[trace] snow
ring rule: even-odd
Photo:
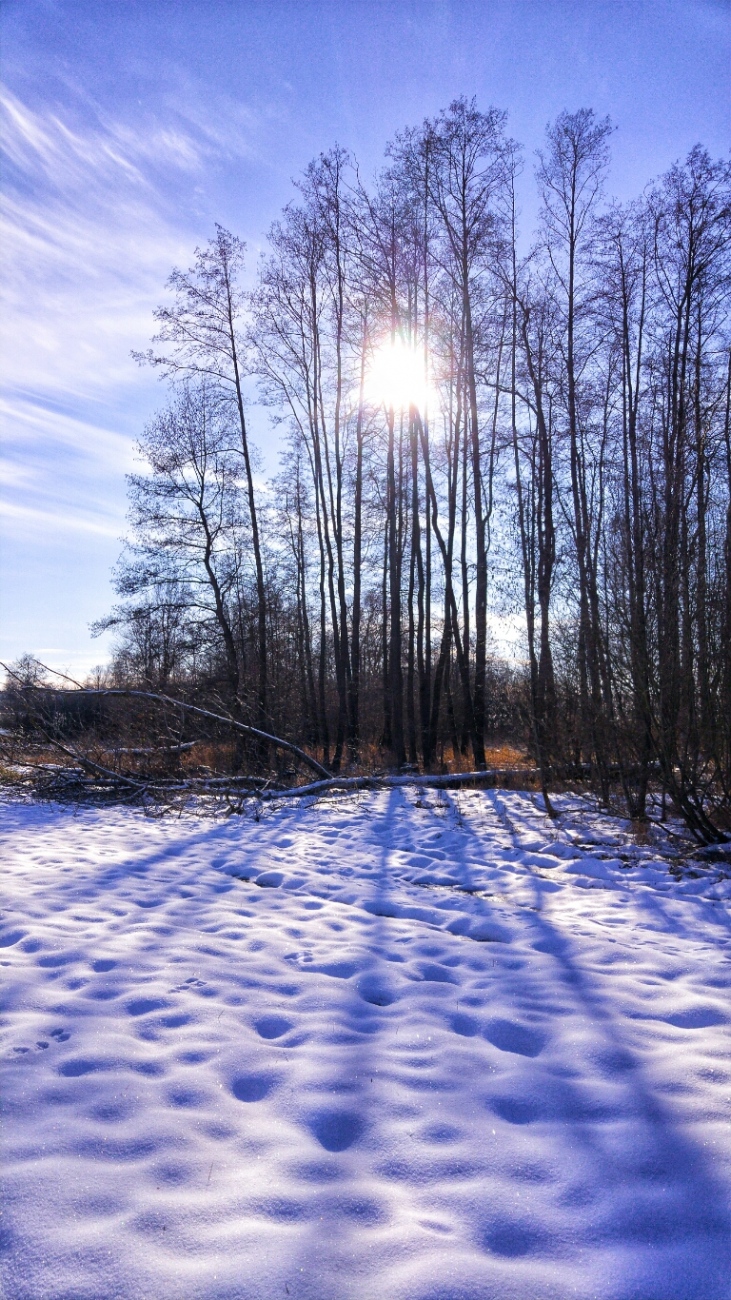
[[[136,810],[3,804],[2,841],[3,1283],[6,1300],[528,1300],[727,1300],[731,1293],[731,883],[724,863],[671,873],[656,845],[635,843],[624,824],[598,815],[576,795],[558,798],[560,821],[550,824],[530,793],[398,789],[262,808],[260,818],[148,817]]]

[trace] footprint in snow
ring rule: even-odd
[[[307,1122],[307,1127],[322,1147],[329,1152],[338,1153],[347,1149],[361,1137],[365,1130],[366,1125],[361,1116],[354,1112],[335,1110],[322,1110],[313,1114]]]
[[[250,1103],[260,1101],[267,1097],[276,1085],[276,1075],[264,1073],[252,1073],[233,1078],[231,1085],[231,1092],[237,1100]]]
[[[23,1056],[32,1051],[46,1051],[52,1044],[47,1040],[37,1040],[34,1047],[26,1046],[17,1046],[13,1048],[13,1052],[18,1056]],[[70,1036],[69,1032],[62,1029],[50,1030],[49,1038],[53,1039],[57,1044],[68,1040]]]
[[[540,1032],[529,1027],[505,1020],[496,1019],[490,1022],[483,1031],[483,1035],[490,1043],[501,1051],[529,1057],[536,1057],[543,1049],[547,1041],[545,1035]]]
[[[461,1013],[456,1013],[451,1018],[449,1022],[453,1032],[464,1037],[475,1037],[479,1030],[480,1026],[478,1021],[473,1017],[469,1015]]]
[[[126,1004],[125,1009],[130,1017],[134,1018],[146,1015],[151,1012],[165,1009],[170,1005],[165,999],[152,997],[135,999]]]
[[[270,1015],[262,1018],[255,1022],[254,1026],[257,1032],[263,1039],[274,1040],[280,1038],[293,1028],[293,1023],[284,1017],[276,1015]]]

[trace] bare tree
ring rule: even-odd
[[[163,376],[174,380],[201,379],[206,381],[209,399],[219,401],[232,410],[238,429],[238,449],[243,461],[256,580],[258,640],[258,716],[263,726],[267,717],[267,644],[266,587],[252,457],[245,412],[240,334],[244,297],[239,282],[245,250],[244,242],[217,224],[215,237],[205,249],[197,248],[193,267],[186,271],[174,269],[167,283],[174,294],[172,305],[159,307],[154,314],[160,330],[153,342],[164,347],[164,351],[151,350],[136,357],[158,368]]]

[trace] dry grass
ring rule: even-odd
[[[533,760],[529,757],[525,751],[507,743],[486,746],[485,753],[485,760],[487,769],[496,768],[501,769],[530,768],[534,766]],[[471,752],[464,754],[454,750],[452,746],[445,746],[443,752],[443,761],[440,769],[446,773],[458,773],[474,771],[474,764]]]
[[[77,739],[71,744],[91,760],[113,770],[119,770],[138,777],[164,777],[181,779],[230,774],[235,767],[235,746],[231,739],[200,740],[190,749],[179,754],[165,753],[151,754],[124,752],[94,736],[89,736],[85,744]],[[53,768],[74,767],[73,760],[50,746],[26,741],[19,736],[6,756],[8,771],[2,780],[8,784],[13,778],[8,774],[14,766],[46,764]],[[266,771],[258,767],[253,750],[244,757],[243,772],[287,784],[294,774],[299,782],[312,780],[312,776],[298,760],[286,753],[269,752]],[[351,766],[345,757],[341,770],[343,775],[354,776],[394,772],[393,753],[376,744],[369,743],[361,745],[360,762]],[[488,769],[526,769],[534,765],[525,751],[507,742],[486,747],[486,765]],[[458,774],[475,770],[471,752],[464,753],[446,745],[440,748],[430,772],[437,774]],[[321,750],[309,745],[305,750],[322,763],[324,757]]]

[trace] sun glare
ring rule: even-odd
[[[366,374],[365,391],[367,401],[399,411],[406,411],[413,405],[423,414],[432,403],[431,387],[425,369],[423,352],[412,348],[398,338],[380,345],[374,353]]]

